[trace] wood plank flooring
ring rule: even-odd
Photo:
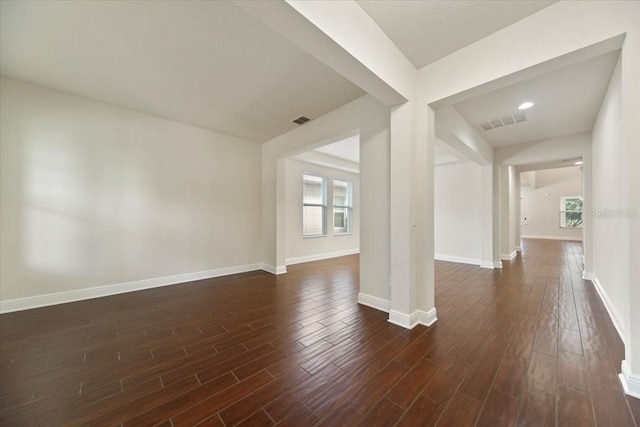
[[[0,316],[0,425],[5,426],[77,425],[168,426],[452,426],[639,426],[640,402],[624,395],[617,375],[624,348],[591,283],[581,280],[580,244],[572,242],[526,240],[523,254],[500,270],[488,270],[469,265],[436,262],[436,303],[439,321],[430,328],[419,326],[409,332],[387,322],[387,314],[356,304],[359,277],[357,255],[289,267],[289,274],[277,277],[255,272],[9,314]]]

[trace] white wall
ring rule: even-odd
[[[576,240],[582,240],[582,229],[574,229],[560,228],[560,197],[567,196],[582,196],[582,172],[579,166],[563,168],[535,171],[535,187],[524,184],[521,188],[522,237],[529,237]]]
[[[252,142],[12,80],[2,78],[0,94],[1,164],[1,301],[9,300],[147,280],[142,285],[159,284],[148,280],[170,276],[174,282],[184,278],[174,276],[202,272],[202,276],[253,268],[261,261],[259,248],[261,199],[260,178],[260,146]],[[90,294],[77,293],[67,297]]]
[[[481,200],[481,167],[472,161],[462,162],[435,166],[434,197],[434,211],[435,255],[436,259],[475,264],[479,265],[481,258],[481,229],[482,225]]]
[[[290,264],[334,257],[359,252],[360,230],[360,202],[359,198],[360,186],[359,175],[339,170],[292,159],[285,160],[286,168],[286,235],[285,264]],[[327,198],[328,202],[327,215],[327,235],[322,237],[303,238],[302,233],[303,228],[302,207],[302,177],[304,173],[327,177]],[[352,186],[353,203],[352,210],[352,230],[351,234],[334,235],[333,228],[331,202],[333,198],[333,182],[335,178],[351,180]]]
[[[604,99],[593,130],[592,155],[593,171],[593,199],[592,208],[597,211],[606,213],[603,217],[591,214],[594,244],[594,264],[593,268],[594,280],[599,285],[610,302],[615,320],[623,330],[626,325],[625,318],[628,314],[629,276],[628,264],[629,260],[628,248],[629,240],[628,221],[623,218],[606,215],[607,209],[614,210],[628,207],[626,198],[628,189],[627,182],[621,178],[627,176],[626,163],[627,152],[621,132],[621,77],[620,60],[613,73],[609,87]]]

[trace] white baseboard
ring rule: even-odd
[[[501,269],[502,267],[502,262],[500,261],[481,261],[480,266],[480,267],[484,268],[493,269]]]
[[[421,324],[428,327],[434,324],[437,320],[436,308],[435,307],[427,311],[417,310],[409,315],[393,310],[389,310],[389,322],[408,329],[413,329],[416,325]]]
[[[595,274],[591,272],[583,271],[583,280],[591,280],[600,298],[603,303],[612,322],[623,343],[627,344],[621,318]],[[625,393],[636,398],[640,398],[640,376],[633,374],[627,362],[623,359],[621,366],[621,373],[619,374],[619,378],[624,389]]]
[[[502,260],[510,261],[516,258],[517,256],[517,251],[515,250],[509,254],[502,254],[501,257]]]
[[[522,252],[522,246],[517,246],[516,249],[517,252]]]
[[[640,399],[640,376],[632,373],[630,368],[626,360],[623,360],[621,366],[621,373],[619,374],[619,378],[621,382],[624,389],[625,393],[633,397]]]
[[[142,280],[62,292],[9,300],[0,301],[0,313],[5,313],[84,300],[141,290],[172,285],[199,280],[258,270],[263,268],[261,264],[244,265],[197,272]]]
[[[555,240],[574,241],[581,241],[584,240],[580,237],[571,237],[551,236],[529,235],[523,235],[522,238],[537,239]]]
[[[427,311],[418,310],[413,314],[416,314],[417,323],[421,324],[428,327],[432,326],[437,320],[437,313],[435,307]]]
[[[306,256],[290,258],[285,259],[285,265],[290,265],[321,260],[339,257],[348,255],[359,254],[360,252],[360,248],[353,249],[340,251],[329,252],[321,254],[317,254]]]
[[[440,254],[435,254],[434,257],[435,260],[451,262],[469,264],[476,265],[480,265],[481,263],[480,259],[476,258],[463,257],[446,255]]]
[[[278,267],[268,264],[262,263],[260,267],[260,269],[275,275],[278,275],[287,273],[287,271],[286,266],[278,266]]]
[[[626,346],[626,342],[622,319],[612,303],[598,279],[594,274],[590,275],[594,278],[586,280],[591,280],[597,292],[607,311],[610,318],[622,341]]]
[[[358,303],[381,311],[389,313],[390,308],[390,301],[388,300],[362,293],[358,293]]]

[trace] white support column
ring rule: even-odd
[[[522,252],[521,231],[522,218],[521,209],[521,188],[520,173],[516,167],[514,171],[515,177],[515,238],[516,252]]]
[[[502,263],[500,257],[500,205],[499,190],[500,168],[495,162],[492,169],[493,179],[492,206],[492,220],[493,224],[492,231],[492,254],[493,268],[502,268]]]
[[[517,181],[518,174],[515,166],[509,166],[509,244],[509,259],[512,260],[517,256],[516,248],[519,244],[519,239],[516,240],[516,234],[518,220],[517,209],[516,207],[519,202],[519,195],[516,187],[520,185]]]
[[[390,231],[391,239],[390,243],[391,295],[391,307],[389,321],[405,327],[411,327],[410,316],[412,312],[413,288],[413,278],[411,272],[411,220],[416,217],[412,209],[411,197],[412,183],[411,177],[412,133],[415,113],[410,102],[391,109],[390,177],[390,204]]]
[[[360,127],[360,208],[360,279],[358,299],[359,303],[388,313],[390,309],[390,187],[389,151],[390,147],[389,110],[385,108],[379,108],[374,111],[368,111]]]
[[[481,166],[482,208],[482,232],[481,267],[486,268],[501,268],[502,266],[500,259],[500,219],[499,180],[500,170],[499,166],[493,164]]]
[[[286,273],[285,258],[285,200],[285,164],[284,159],[275,156],[272,152],[272,147],[263,147],[262,166],[262,243],[263,258],[262,267],[265,271],[275,274],[281,274]]]
[[[433,180],[433,165],[432,156],[435,137],[433,129],[433,112],[427,107],[422,109],[422,115],[416,101],[410,102],[394,107],[391,112],[391,308],[388,321],[407,328],[412,328],[418,324],[429,325],[436,321],[436,313],[434,305],[433,264],[433,242],[426,239],[433,238],[433,210],[428,207],[433,205]]]
[[[509,166],[503,165],[499,167],[500,178],[499,183],[500,218],[500,260],[510,260],[510,244],[511,240],[510,225],[510,197]]]
[[[416,159],[417,183],[417,197],[418,227],[416,231],[417,244],[416,273],[418,286],[417,299],[417,319],[419,323],[429,326],[438,320],[435,305],[435,266],[434,261],[435,249],[434,244],[435,240],[434,227],[434,181],[435,113],[427,104],[420,104],[418,112],[418,121],[417,128],[418,142]]]
[[[276,274],[286,273],[285,255],[286,239],[286,164],[285,159],[278,157],[276,163],[276,249]]]
[[[493,165],[485,165],[481,167],[481,234],[482,238],[481,255],[481,267],[486,268],[493,268],[492,257],[493,250],[492,245],[493,241],[492,202],[493,178],[492,169]]]

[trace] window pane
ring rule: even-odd
[[[351,206],[351,184],[348,180],[334,179],[334,189],[333,202],[334,206]]]
[[[351,227],[350,216],[351,208],[346,207],[340,208],[334,207],[334,234],[343,234],[351,232]]]
[[[581,212],[582,210],[582,200],[577,198],[570,198],[565,200],[565,211]]]
[[[346,226],[346,217],[345,208],[335,208],[334,211],[334,226],[336,229],[341,228],[345,228]]]
[[[564,196],[560,198],[560,228],[582,228],[583,226],[582,217],[583,201],[581,196]]]
[[[303,234],[306,236],[321,235],[325,234],[324,227],[324,212],[325,208],[321,206],[303,206]]]
[[[565,225],[563,225],[567,228],[581,228],[582,226],[582,213],[580,212],[565,212]]]
[[[350,215],[352,203],[352,188],[350,180],[340,179],[333,179],[333,206],[334,234],[343,234],[351,232]]]
[[[303,204],[324,204],[325,196],[324,197],[325,191],[324,192],[325,185],[325,178],[311,175],[303,175]]]

